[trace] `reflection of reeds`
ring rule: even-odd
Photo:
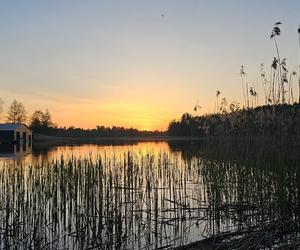
[[[209,192],[207,192],[209,203],[212,209],[208,211],[208,217],[211,222],[209,230],[211,235],[216,235],[221,246],[230,248],[243,247],[249,249],[254,247],[259,248],[270,247],[274,245],[288,247],[300,243],[298,219],[299,219],[299,187],[300,176],[299,167],[296,163],[287,159],[282,155],[278,155],[267,161],[258,159],[260,154],[257,154],[257,160],[253,159],[249,162],[243,165],[224,161],[223,163],[218,161],[208,160],[203,164],[202,173],[204,185],[208,187]],[[223,223],[225,219],[227,223]]]
[[[205,236],[220,235],[228,232],[237,234],[254,228],[258,230],[268,230],[273,223],[280,221],[284,218],[288,221],[295,222],[299,217],[298,210],[299,206],[300,174],[293,162],[276,157],[277,165],[273,162],[258,162],[218,161],[202,156],[196,156],[186,161],[174,154],[162,153],[156,155],[149,153],[135,154],[128,152],[121,156],[107,155],[96,157],[62,159],[46,164],[38,164],[31,166],[21,166],[14,168],[10,164],[0,167],[0,248],[33,249],[60,249],[64,248],[73,249],[113,249],[127,248],[146,249],[167,248],[182,245]]]
[[[166,154],[155,156],[151,154],[135,155],[129,153],[120,158],[114,157],[98,157],[95,161],[90,158],[81,159],[71,158],[66,160],[62,159],[48,164],[13,168],[9,165],[2,166],[0,176],[1,185],[0,200],[1,209],[0,214],[1,237],[0,241],[1,246],[6,248],[13,247],[24,249],[33,248],[94,248],[121,248],[125,246],[138,248],[148,246],[152,248],[183,243],[183,233],[191,223],[187,223],[188,192],[184,168],[177,158]]]

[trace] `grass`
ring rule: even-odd
[[[77,158],[71,157],[42,164],[19,166],[4,164],[0,169],[0,248],[31,249],[164,249],[185,245],[190,242],[206,238],[206,244],[211,238],[218,239],[219,244],[226,244],[231,247],[238,246],[238,242],[251,246],[268,247],[272,242],[286,246],[299,243],[298,228],[300,197],[300,174],[298,157],[293,157],[293,150],[276,154],[270,150],[260,149],[254,156],[249,150],[249,157],[231,158],[220,157],[220,152],[210,150],[184,159],[178,154],[163,152],[156,154],[149,152],[144,153],[128,152],[118,156],[108,153],[100,156],[86,155]],[[262,240],[261,235],[269,237],[268,241]],[[274,233],[274,228],[281,229],[280,233]]]
[[[122,157],[84,158],[80,159],[72,158],[66,160],[62,159],[48,164],[13,168],[9,165],[3,166],[0,173],[1,191],[1,210],[0,214],[1,236],[1,248],[18,248],[22,249],[45,248],[75,248],[79,249],[120,247],[125,244],[131,247],[150,245],[154,242],[158,245],[164,245],[178,237],[180,230],[183,230],[182,218],[187,217],[184,210],[179,208],[187,206],[186,184],[183,170],[177,160],[167,155],[160,155],[156,157],[150,154],[135,156],[129,153]]]

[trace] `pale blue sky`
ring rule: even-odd
[[[269,66],[274,55],[273,43],[269,38],[273,23],[282,21],[282,36],[278,39],[282,57],[287,57],[290,68],[295,68],[298,59],[297,30],[300,20],[300,1],[243,1],[149,0],[69,1],[58,0],[44,1],[21,1],[1,0],[0,5],[0,96],[5,102],[5,109],[14,98],[23,102],[27,108],[29,113],[38,108],[49,108],[53,115],[54,120],[63,125],[74,125],[92,128],[95,124],[135,126],[142,128],[165,128],[170,119],[179,117],[185,111],[191,112],[198,99],[203,108],[203,112],[212,111],[217,88],[230,100],[242,101],[239,73],[240,65],[245,65],[250,83],[259,80],[259,66],[262,61]],[[85,112],[85,120],[78,119],[78,113]]]

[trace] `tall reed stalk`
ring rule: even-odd
[[[243,94],[245,106],[248,108],[249,108],[249,103],[248,92],[248,88],[247,84],[244,79],[246,75],[245,70],[243,65],[242,65],[240,70],[241,82]],[[245,85],[246,83],[246,87]]]
[[[298,58],[299,62],[298,60],[298,89],[299,87],[298,91],[299,89],[298,103],[300,103],[300,27],[299,25],[298,32],[298,47],[299,51]]]

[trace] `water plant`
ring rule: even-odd
[[[244,79],[246,75],[245,70],[243,64],[240,69],[241,82],[243,94],[245,106],[248,108],[249,106],[248,92],[248,88],[247,81],[245,84],[245,80]],[[246,86],[244,85],[246,84]]]
[[[71,155],[48,159],[29,164],[3,163],[0,168],[0,248],[9,249],[171,249],[205,237],[220,237],[227,233],[228,238],[235,235],[241,237],[247,233],[263,232],[269,235],[273,232],[271,226],[281,224],[284,237],[298,232],[295,224],[299,215],[299,193],[300,181],[298,167],[299,155],[291,145],[287,147],[270,142],[264,142],[230,140],[220,141],[216,139],[199,144],[191,143],[189,147],[154,153],[150,150],[137,153],[129,150],[119,154],[107,150],[99,154],[84,154],[77,157]],[[290,226],[288,232],[284,231],[287,222]],[[238,243],[231,240],[232,245]],[[278,239],[274,234],[272,239]],[[279,239],[279,244],[285,243]]]
[[[278,68],[278,74],[277,78],[278,82],[278,101],[280,101],[280,93],[282,98],[282,103],[286,102],[285,101],[284,94],[284,84],[282,76],[282,72],[281,65],[282,67],[279,51],[278,44],[276,36],[277,37],[281,35],[281,30],[279,26],[283,23],[279,22],[276,22],[273,27],[273,28],[271,32],[270,38],[273,39],[275,48],[276,49],[277,57],[276,59],[279,67]]]
[[[269,98],[267,92],[268,87],[267,86],[267,80],[265,71],[264,66],[263,62],[262,64],[261,62],[260,71],[261,82],[262,84],[265,101],[264,104],[266,105],[268,104],[268,100]]]
[[[298,101],[300,104],[300,27],[299,25],[297,32],[298,30],[298,44],[299,54],[298,61],[299,59],[298,70],[298,81],[299,93],[299,97]]]
[[[215,114],[217,110],[218,113],[219,109],[219,100],[218,100],[221,93],[218,89],[216,92],[216,101],[214,111]]]

